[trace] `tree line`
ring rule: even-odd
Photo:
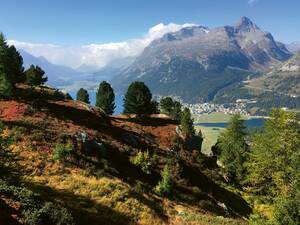
[[[0,98],[13,98],[15,89],[17,83],[24,83],[29,85],[36,86],[41,85],[47,82],[47,77],[44,76],[45,72],[38,66],[32,65],[26,70],[24,69],[22,56],[20,54],[13,45],[8,45],[7,41],[2,33],[0,33]]]
[[[130,84],[124,97],[123,102],[124,109],[123,112],[125,114],[135,114],[139,118],[148,116],[152,114],[156,114],[161,113],[168,115],[172,119],[180,122],[182,131],[185,136],[193,136],[195,132],[193,124],[193,121],[190,110],[187,108],[182,109],[182,104],[178,101],[174,100],[170,97],[165,97],[160,100],[160,103],[153,99],[152,94],[150,90],[144,82],[136,81]],[[113,114],[116,107],[115,102],[115,94],[113,89],[109,83],[105,81],[100,83],[96,93],[96,101],[95,105],[103,110],[106,114],[111,115]],[[76,98],[77,100],[90,104],[89,94],[87,90],[80,88],[77,93]]]
[[[267,215],[262,212],[254,212],[250,219],[250,224],[269,225],[300,225],[300,219],[300,130],[299,121],[296,112],[286,111],[279,109],[273,109],[267,121],[266,121],[262,131],[250,136],[245,131],[245,127],[240,116],[233,116],[226,130],[220,136],[216,145],[212,148],[214,156],[216,156],[223,168],[226,179],[234,185],[252,196],[252,202],[261,201],[263,204],[270,205],[271,210],[271,215]]]

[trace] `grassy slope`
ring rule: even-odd
[[[202,149],[203,153],[208,154],[211,152],[211,148],[216,142],[219,135],[224,129],[225,128],[215,127],[196,126],[196,130],[201,129],[201,131],[204,137],[204,140],[202,145]],[[200,115],[194,115],[194,122],[197,123],[221,123],[228,122],[230,119],[231,115],[229,115],[222,113],[210,113],[212,114]]]
[[[14,133],[18,140],[6,150],[10,157],[2,158],[8,175],[30,189],[40,194],[45,200],[58,201],[70,210],[75,219],[77,224],[109,224],[222,224],[244,224],[245,221],[238,219],[228,219],[215,216],[223,215],[222,209],[217,207],[216,202],[225,202],[229,209],[235,211],[240,208],[243,215],[248,210],[241,198],[219,187],[211,181],[195,167],[183,161],[183,172],[184,179],[177,183],[171,198],[162,198],[153,193],[153,188],[159,180],[159,172],[170,156],[164,151],[169,147],[171,139],[174,134],[176,125],[165,119],[152,119],[140,121],[121,117],[109,118],[100,111],[88,107],[84,104],[66,99],[53,99],[46,102],[29,103],[26,99],[21,102],[11,101],[1,101],[0,108],[0,118],[8,127],[5,133]],[[66,138],[74,138],[75,134],[84,131],[91,140],[101,141],[108,149],[107,156],[99,158],[96,153],[91,150],[87,152],[78,149],[74,152],[75,156],[65,164],[52,161],[52,151],[56,142]],[[152,175],[146,175],[128,161],[137,147],[143,149],[156,149],[158,161]],[[133,143],[132,139],[137,140],[137,146]]]

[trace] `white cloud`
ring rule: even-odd
[[[22,49],[26,51],[35,56],[43,56],[51,62],[57,64],[69,66],[74,68],[78,67],[83,64],[91,65],[93,66],[102,67],[113,60],[128,57],[132,57],[137,55],[141,53],[144,48],[148,45],[154,40],[161,37],[165,34],[171,32],[176,32],[182,28],[187,27],[194,26],[195,24],[186,23],[181,25],[173,23],[165,24],[161,23],[157,25],[150,28],[147,33],[140,38],[129,40],[122,42],[116,42],[100,44],[92,44],[76,47],[70,47],[48,44],[27,43],[14,40],[10,40],[9,43],[15,45],[18,49]]]

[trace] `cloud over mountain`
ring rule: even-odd
[[[150,28],[146,34],[139,38],[129,40],[122,42],[115,42],[100,44],[92,44],[74,47],[49,44],[31,43],[14,40],[9,40],[9,44],[15,45],[18,49],[22,49],[37,57],[40,56],[47,58],[51,63],[68,66],[75,68],[79,67],[81,65],[89,65],[96,66],[100,68],[114,60],[136,56],[142,52],[144,48],[154,40],[160,38],[165,34],[171,32],[175,32],[185,27],[195,26],[192,24],[188,23],[180,25],[173,23],[166,24],[160,23]]]

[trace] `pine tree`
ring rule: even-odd
[[[0,72],[0,98],[9,98],[11,97],[13,93],[11,92],[13,92],[12,88],[13,90],[11,83],[7,81],[6,75]]]
[[[0,34],[0,64],[1,76],[5,76],[7,78],[5,78],[10,84],[10,86],[14,87],[16,83],[20,82],[24,82],[24,73],[23,60],[19,53],[14,46],[10,46],[8,45],[4,36],[1,32]]]
[[[170,114],[170,117],[175,120],[180,121],[181,121],[182,110],[182,106],[180,102],[176,101],[174,101],[173,109],[172,110]]]
[[[194,135],[195,135],[195,130],[193,124],[193,119],[191,118],[191,114],[189,108],[184,108],[184,109],[181,116],[181,121],[180,126],[181,124],[181,129],[183,133],[186,137],[190,137]]]
[[[161,112],[165,114],[170,115],[174,107],[174,102],[172,98],[170,97],[164,97],[166,98],[162,98],[160,101],[160,108]]]
[[[229,122],[227,129],[221,133],[220,137],[218,138],[218,142],[217,146],[220,150],[220,160],[224,167],[227,172],[237,179],[235,180],[239,182],[244,178],[245,171],[244,164],[246,158],[246,154],[248,150],[248,145],[246,144],[245,137],[246,137],[245,128],[243,124],[244,121],[241,119],[240,115],[234,115]]]
[[[81,87],[77,93],[76,99],[79,101],[86,102],[84,103],[90,104],[89,96],[88,91],[82,88]]]
[[[25,83],[33,86],[37,86],[42,85],[46,82],[47,82],[48,78],[46,77],[44,77],[45,72],[38,66],[31,65],[29,69],[25,71],[26,80]]]
[[[98,90],[96,94],[96,106],[101,108],[106,113],[110,115],[111,115],[114,113],[115,107],[115,96],[114,91],[110,84],[108,82],[104,81],[100,83]]]
[[[153,113],[153,104],[151,103],[152,95],[148,87],[142,82],[137,81],[132,83],[131,83],[125,95],[124,102],[124,113],[127,114],[136,114],[138,117],[144,115],[148,115]]]

